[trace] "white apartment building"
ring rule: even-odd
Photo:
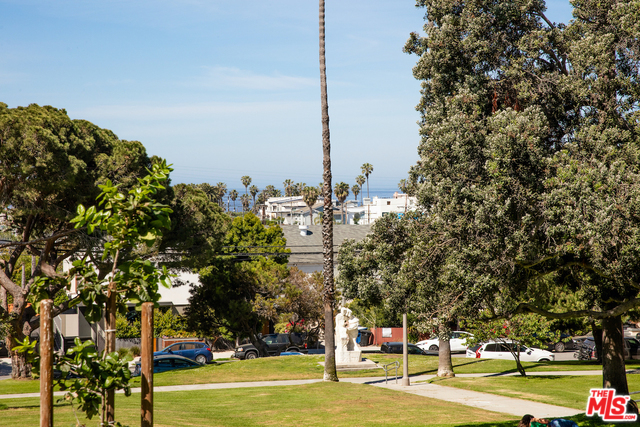
[[[347,216],[347,224],[355,224],[355,219],[357,214],[359,225],[370,225],[378,219],[391,214],[398,215],[402,215],[406,212],[417,209],[417,198],[406,194],[396,192],[391,198],[382,198],[375,196],[371,199],[367,198],[363,198],[363,205],[355,207],[348,207]]]

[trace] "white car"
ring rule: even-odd
[[[466,339],[474,336],[468,332],[460,331],[453,331],[450,340],[450,346],[451,352],[466,352],[468,344],[466,343]],[[437,337],[432,339],[420,341],[415,344],[420,348],[425,351],[439,351],[439,340]]]
[[[494,359],[515,360],[514,356],[509,349],[514,344],[510,341],[506,341],[504,342],[490,342],[477,346],[469,347],[466,352],[466,357],[471,358]],[[527,362],[546,362],[555,360],[555,355],[548,351],[540,349],[527,347],[523,345],[520,345],[520,361]]]

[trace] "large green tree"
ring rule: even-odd
[[[230,334],[241,337],[247,337],[266,355],[265,350],[257,337],[265,321],[277,322],[281,311],[278,300],[282,295],[286,295],[287,259],[282,254],[288,252],[282,229],[278,226],[265,227],[255,215],[248,213],[244,216],[235,218],[228,231],[224,241],[225,255],[212,258],[207,266],[200,270],[200,285],[193,287],[191,291],[190,304],[186,312],[188,323],[190,329],[208,337]]]
[[[639,240],[640,232],[639,89],[640,39],[640,1],[574,0],[574,20],[567,25],[554,25],[545,15],[545,4],[542,0],[462,3],[456,0],[419,0],[417,4],[426,8],[424,38],[413,33],[404,49],[420,57],[413,74],[422,81],[420,161],[410,171],[411,184],[430,223],[421,234],[437,258],[427,251],[414,262],[443,288],[460,289],[467,302],[482,300],[499,317],[529,310],[553,318],[587,316],[600,322],[603,330],[603,385],[624,394],[628,392],[624,367],[621,314],[640,305]],[[570,290],[588,305],[586,310],[548,311],[530,297],[548,279]]]
[[[0,211],[10,217],[16,241],[3,245],[6,255],[0,261],[0,319],[7,324],[8,348],[12,348],[17,340],[21,341],[37,327],[39,320],[30,302],[35,303],[40,295],[32,295],[34,284],[41,277],[55,277],[63,261],[92,242],[76,232],[70,222],[79,203],[89,206],[94,205],[99,191],[98,185],[110,180],[118,183],[125,189],[131,187],[151,164],[140,142],[120,140],[110,131],[83,120],[71,120],[65,111],[48,106],[42,107],[34,104],[27,107],[10,108],[0,102]],[[29,376],[29,367],[23,354],[12,351],[12,378],[25,378]],[[16,268],[19,258],[26,255],[37,257],[27,281],[16,278]],[[66,285],[60,282],[53,282],[45,291],[52,298]],[[67,300],[54,308],[54,315],[67,309]]]
[[[162,263],[174,270],[191,270],[201,268],[208,264],[210,258],[221,251],[224,238],[231,219],[225,214],[216,202],[211,200],[203,190],[190,185],[178,184],[167,188],[166,201],[172,209],[171,220],[171,229],[165,232],[152,254],[161,253],[160,259]],[[173,285],[180,285],[179,281]]]

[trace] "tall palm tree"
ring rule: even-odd
[[[323,252],[323,300],[325,327],[324,333],[325,341],[325,350],[324,381],[338,381],[335,359],[335,343],[333,319],[333,313],[335,297],[335,289],[333,273],[333,219],[331,214],[332,210],[332,184],[330,146],[330,138],[326,70],[325,45],[325,0],[319,0],[319,51],[321,94],[321,111],[323,154],[323,180],[324,214],[322,224]]]
[[[264,190],[265,194],[268,197],[266,198],[273,197],[277,197],[278,193],[279,189],[278,191],[273,185],[267,185]]]
[[[229,194],[230,199],[234,202],[234,212],[236,211],[236,207],[235,202],[238,197],[238,193],[237,190],[234,189],[230,191]]]
[[[223,198],[227,191],[227,185],[223,182],[218,182],[214,188],[218,191],[215,192],[217,193],[218,201],[219,205],[223,205]]]
[[[256,196],[259,192],[260,191],[258,187],[256,185],[252,185],[249,189],[249,193],[251,194],[253,201],[253,208],[257,213],[256,206]]]
[[[286,197],[292,197],[296,186],[295,185],[294,181],[290,179],[286,179],[283,183],[284,188]],[[291,198],[290,203],[290,211],[292,214],[293,206],[293,198]]]
[[[251,177],[247,176],[242,176],[241,179],[242,184],[245,186],[245,194],[247,194],[247,189],[249,185],[250,185],[252,181]]]
[[[305,187],[302,193],[302,197],[304,202],[307,206],[309,210],[310,216],[310,224],[313,224],[313,212],[312,207],[316,202],[318,198],[319,194],[317,187]]]
[[[354,198],[357,202],[358,199],[358,195],[360,194],[360,188],[358,184],[354,184],[351,188],[352,193],[354,194]]]
[[[373,166],[369,163],[364,163],[361,167],[362,172],[365,176],[366,177],[367,189],[367,194],[368,198],[370,197],[369,192],[369,185],[368,180],[369,176],[373,171]]]
[[[283,183],[284,191],[285,196],[288,197],[292,196],[292,192],[294,183],[294,181],[290,179],[286,179]]]
[[[334,189],[336,197],[341,205],[341,212],[342,224],[346,224],[345,217],[344,202],[349,194],[349,185],[344,182],[340,182],[335,184],[335,188]]]
[[[244,212],[248,211],[250,203],[250,198],[247,193],[246,195],[241,195],[240,199],[243,207],[243,212]]]
[[[356,178],[356,182],[360,187],[360,193],[362,193],[362,187],[366,180],[364,176],[362,175],[358,175]],[[362,203],[362,196],[361,198],[361,205]]]

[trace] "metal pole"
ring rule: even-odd
[[[403,369],[402,386],[409,386],[410,382],[408,372],[408,342],[407,319],[407,314],[405,311],[403,314]]]
[[[40,392],[40,427],[53,427],[53,320],[51,316],[53,301],[49,299],[41,301],[40,310]]]
[[[150,302],[142,303],[141,320],[141,427],[153,427],[153,323],[153,310],[154,304]]]

